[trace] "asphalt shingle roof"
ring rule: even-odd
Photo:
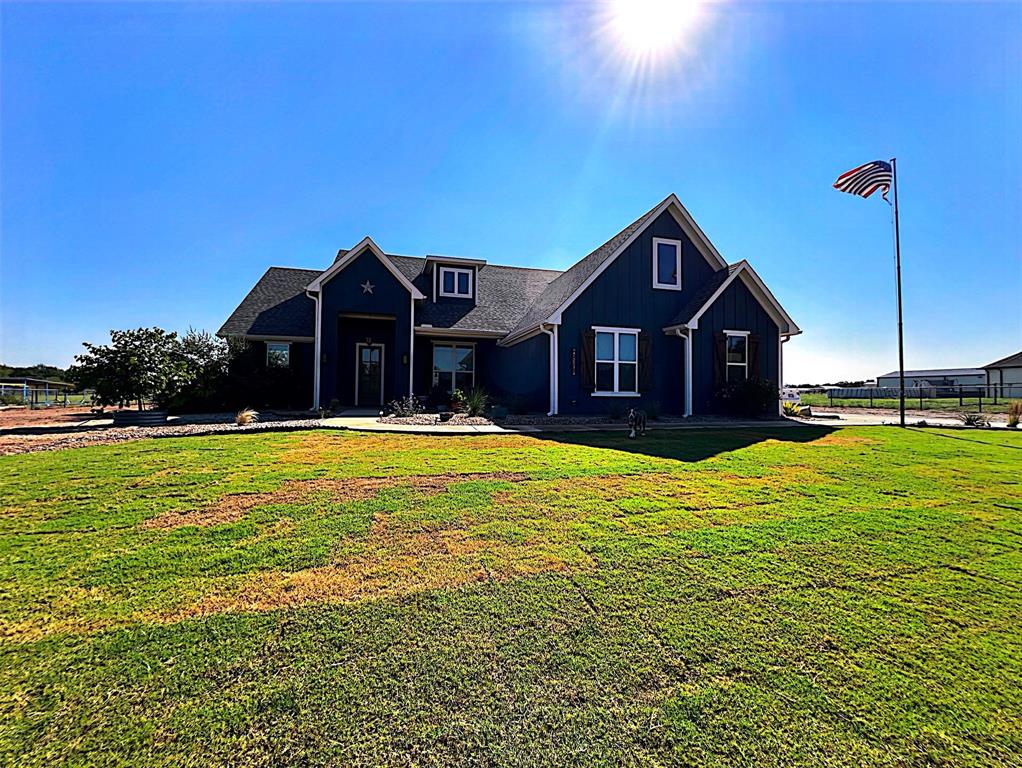
[[[315,336],[315,303],[305,295],[305,287],[322,272],[317,270],[270,267],[219,330],[218,336]]]
[[[546,320],[553,313],[626,241],[645,224],[654,211],[662,205],[662,201],[651,209],[549,283],[511,330],[512,335],[530,330]]]
[[[507,333],[512,329],[525,308],[534,302],[550,282],[563,273],[558,271],[486,264],[478,268],[476,301],[435,302],[430,299],[420,302],[416,312],[416,325],[431,325],[437,328],[489,331]],[[431,273],[423,272],[426,260],[420,257],[390,256],[391,260],[406,277],[429,298],[432,294]]]
[[[418,302],[416,308],[416,325],[468,331],[485,331],[513,335],[530,331],[546,320],[636,232],[646,225],[653,213],[663,205],[662,201],[565,271],[485,264],[479,267],[475,302],[435,302],[430,299]],[[305,295],[305,287],[322,273],[314,270],[272,267],[262,277],[219,330],[219,335],[313,336],[315,331],[314,302]],[[432,296],[431,273],[425,272],[426,258],[387,254],[395,267],[427,296]],[[672,324],[686,323],[729,275],[738,268],[737,264],[716,272],[677,316]],[[336,258],[341,258],[348,251],[340,250]]]
[[[686,324],[705,304],[720,287],[740,266],[741,262],[729,266],[725,269],[721,269],[714,273],[672,320],[667,327],[680,326]]]

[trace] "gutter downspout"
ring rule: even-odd
[[[692,339],[691,337],[692,329],[688,329],[687,333],[683,333],[681,328],[676,328],[675,332],[678,337],[685,340],[684,366],[685,372],[684,397],[684,416],[689,418],[692,414]]]
[[[541,326],[541,332],[547,335],[550,340],[549,354],[550,384],[549,390],[550,402],[550,409],[547,414],[549,416],[554,416],[558,414],[558,362],[557,358],[558,336],[558,327],[555,323],[548,326]]]
[[[320,388],[321,366],[321,291],[314,294],[306,290],[307,297],[315,299],[316,305],[316,315],[314,345],[314,389],[312,410],[318,410],[320,406]]]

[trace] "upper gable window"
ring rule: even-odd
[[[473,298],[473,270],[469,269],[440,266],[439,271],[439,295],[446,297]]]
[[[653,289],[682,290],[682,242],[677,240],[653,238]]]

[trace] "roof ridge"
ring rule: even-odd
[[[581,285],[615,251],[620,243],[626,240],[648,220],[650,216],[673,197],[673,192],[599,246],[578,260],[550,282],[536,300],[522,313],[522,318],[508,336],[511,336],[541,322],[549,312],[543,311],[556,300],[556,305],[550,311],[560,306],[563,302],[579,286],[570,286],[570,278],[578,275],[587,267],[591,267],[578,285]],[[567,290],[561,290],[565,283],[569,286]]]

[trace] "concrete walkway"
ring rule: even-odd
[[[443,424],[427,425],[380,423],[377,416],[362,416],[354,415],[348,416],[342,415],[323,419],[321,423],[323,427],[370,432],[420,434],[508,434],[539,431],[534,427],[502,427],[494,424],[490,425]]]

